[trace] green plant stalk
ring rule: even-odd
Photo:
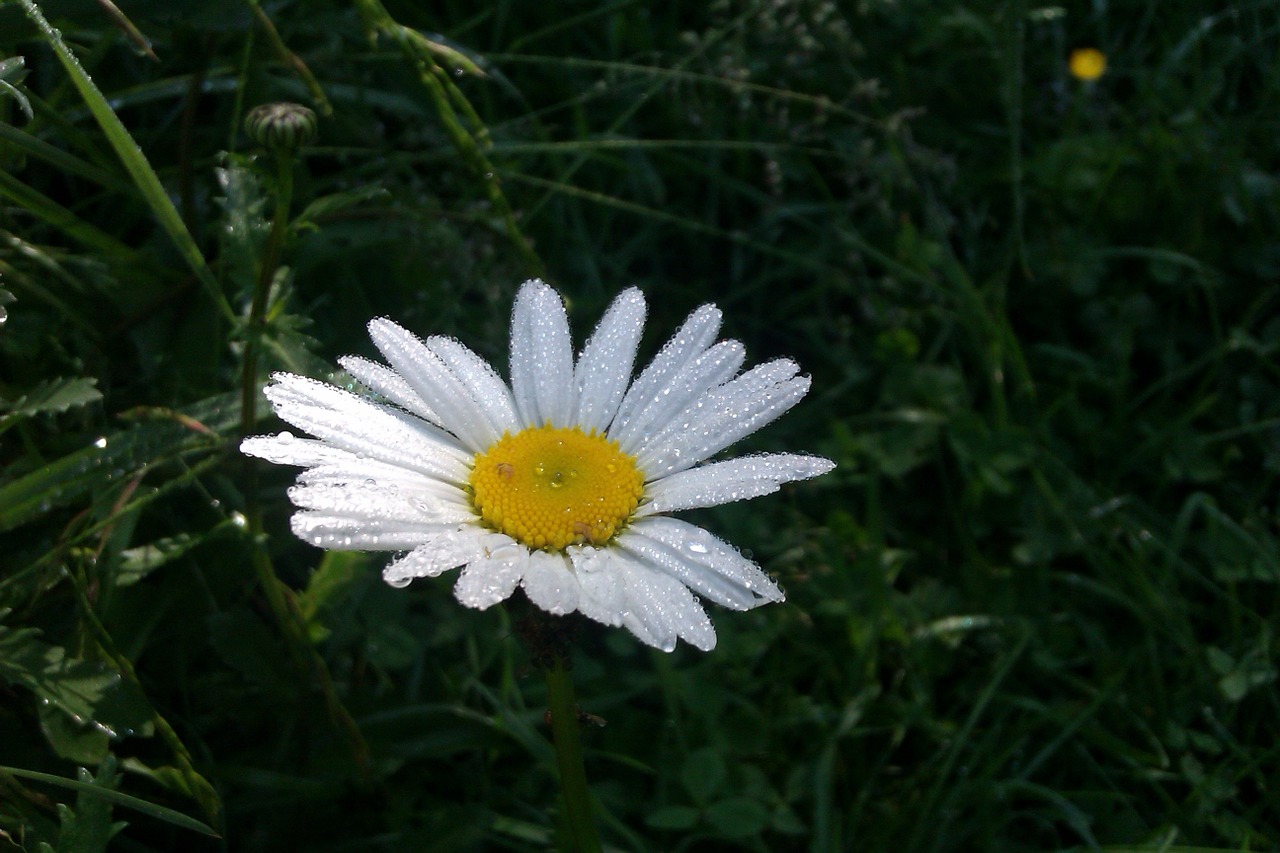
[[[276,273],[289,217],[293,184],[292,174],[293,152],[283,149],[275,154],[277,173],[276,195],[271,228],[261,259],[258,278],[255,284],[249,315],[241,385],[241,425],[243,434],[250,434],[256,423],[256,403],[258,390],[257,373],[258,360],[272,281]],[[256,505],[256,488],[253,493],[247,493],[245,497]]]
[[[283,63],[297,74],[307,88],[313,101],[323,116],[331,116],[333,112],[332,104],[306,63],[284,43],[271,19],[262,9],[258,0],[247,0],[256,21],[265,33],[268,43]]]
[[[58,30],[51,26],[33,0],[19,0],[27,16],[36,26],[55,53],[157,220],[208,293],[214,303],[229,322],[235,322],[235,315],[203,255],[146,157],[88,74],[67,46]]]
[[[256,461],[245,457],[244,484],[246,525],[251,543],[251,563],[278,630],[287,642],[294,665],[301,674],[314,678],[324,698],[327,711],[346,739],[354,761],[363,774],[370,769],[369,750],[356,723],[337,695],[327,666],[308,640],[303,620],[290,589],[280,581],[261,542],[264,534],[258,492]],[[276,274],[287,228],[292,200],[294,151],[282,150],[275,153],[277,173],[276,195],[271,228],[263,253],[251,303],[241,380],[241,433],[247,435],[253,431],[257,422],[258,365],[271,286]]]
[[[357,0],[356,5],[367,30],[373,34],[386,34],[415,66],[444,130],[467,165],[482,179],[489,202],[502,220],[507,236],[522,257],[530,275],[540,275],[544,267],[541,260],[521,231],[496,176],[497,171],[487,157],[476,135],[467,130],[454,108],[454,103],[465,103],[464,113],[481,128],[481,136],[488,137],[474,110],[436,62],[431,51],[421,44],[422,37],[411,29],[396,22],[379,0]]]
[[[553,737],[572,849],[577,853],[600,853],[601,847],[592,814],[579,734],[579,720],[571,674],[559,656],[545,672]]]

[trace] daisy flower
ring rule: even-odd
[[[741,372],[746,352],[738,340],[715,341],[722,314],[713,304],[696,309],[646,368],[631,380],[647,306],[639,289],[627,289],[612,303],[575,361],[565,306],[556,290],[532,279],[516,295],[512,319],[509,386],[487,362],[452,337],[419,338],[388,319],[374,319],[368,329],[387,366],[352,355],[339,360],[348,373],[376,396],[366,396],[294,374],[277,373],[265,393],[280,418],[315,438],[283,433],[244,439],[241,451],[272,462],[305,467],[288,495],[301,510],[292,517],[292,530],[305,541],[328,549],[405,551],[384,569],[384,579],[397,587],[462,566],[454,591],[461,604],[482,609],[504,600],[520,586],[532,603],[552,614],[580,613],[606,625],[623,626],[648,645],[671,651],[679,638],[705,651],[715,647],[714,630],[696,595],[737,611],[784,599],[782,591],[759,567],[717,536],[668,514],[767,495],[787,482],[815,477],[835,467],[827,458],[778,452],[709,462],[715,454],[791,409],[811,387],[794,361],[781,358]]]

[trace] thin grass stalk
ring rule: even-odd
[[[19,0],[28,17],[36,26],[53,50],[155,217],[199,280],[213,302],[227,321],[234,323],[235,315],[199,248],[143,152],[124,126],[92,79],[65,43],[59,31],[49,24],[34,0]]]
[[[487,198],[502,221],[508,238],[525,262],[526,272],[530,275],[542,275],[543,263],[517,224],[514,213],[497,179],[497,171],[489,160],[477,135],[467,130],[454,107],[455,102],[467,100],[456,87],[448,88],[440,81],[449,79],[429,51],[420,44],[421,35],[395,21],[379,0],[357,0],[357,7],[367,30],[374,35],[383,34],[390,38],[417,70],[443,128],[468,167],[482,179]],[[464,111],[474,124],[480,119],[468,103]],[[487,128],[482,135],[487,138]]]

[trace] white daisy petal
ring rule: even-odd
[[[346,486],[373,481],[377,488],[399,493],[406,499],[431,503],[438,502],[466,510],[470,515],[475,515],[470,500],[460,486],[413,471],[368,459],[356,459],[352,453],[351,459],[340,463],[320,465],[301,472],[297,479],[299,484],[313,485]]]
[[[429,349],[441,358],[467,390],[470,396],[484,413],[495,436],[501,436],[505,432],[519,430],[519,422],[510,390],[491,365],[464,345],[453,339],[440,336],[432,336],[425,341]]]
[[[455,596],[460,603],[476,609],[485,609],[510,597],[520,583],[529,563],[530,551],[507,537],[502,537],[508,544],[498,547],[486,547],[487,555],[467,564],[454,587]]]
[[[439,417],[441,425],[456,436],[473,452],[481,451],[502,435],[490,421],[487,411],[445,361],[425,343],[415,335],[389,320],[381,318],[370,322],[369,331],[374,343],[391,364]]]
[[[667,652],[673,651],[677,638],[683,639],[701,650],[708,651],[715,647],[716,639],[715,632],[704,610],[687,588],[675,579],[619,556],[613,560],[622,578],[630,608],[623,613],[623,624],[646,643]]]
[[[542,551],[531,551],[521,584],[530,601],[542,609],[555,615],[564,615],[577,609],[580,593],[580,585],[575,575],[570,571],[568,562],[563,554],[553,554]]]
[[[577,610],[589,618],[607,625],[615,627],[622,625],[622,614],[626,609],[626,589],[617,570],[612,564],[612,553],[610,549],[591,546],[571,546],[566,551],[581,588]]]
[[[558,293],[540,280],[534,279],[524,283],[516,295],[512,317],[510,366],[513,389],[517,410],[525,426],[540,426],[546,424],[568,426],[574,403],[572,343],[563,302]]]
[[[678,416],[636,453],[636,459],[650,482],[693,466],[772,421],[793,407],[808,391],[811,381],[808,377],[794,376],[798,368],[791,360],[784,359],[761,365],[708,393]]]
[[[642,293],[637,288],[630,288],[618,296],[609,307],[582,352],[575,366],[575,382],[578,393],[576,410],[572,420],[583,431],[603,431],[612,420],[624,395],[634,364],[636,352],[643,329],[646,306]]]
[[[335,447],[374,459],[447,479],[465,480],[467,455],[449,436],[426,422],[326,384],[290,374],[276,374],[276,383],[263,390],[280,418]]]
[[[713,506],[750,499],[776,492],[783,483],[807,479],[825,474],[835,467],[834,463],[824,458],[809,455],[780,453],[755,455],[726,460],[685,470],[651,483],[646,490],[648,502],[638,509],[636,515],[640,517],[688,509]]]
[[[749,609],[766,603],[782,601],[785,597],[776,584],[753,562],[742,556],[737,550],[704,529],[678,519],[663,517],[649,517],[636,522],[618,538],[618,546],[685,583],[696,592],[733,609]]]
[[[321,441],[298,438],[288,432],[283,432],[276,435],[248,437],[241,442],[240,449],[245,454],[263,459],[272,463],[299,466],[311,466],[343,462],[355,459],[355,454],[329,445]]]
[[[432,534],[410,552],[384,568],[383,577],[388,584],[399,587],[405,586],[415,578],[426,577],[435,577],[449,570],[476,560],[483,555],[483,540],[488,532],[472,525],[465,525]]]
[[[303,511],[292,516],[291,526],[295,535],[313,545],[331,550],[375,551],[415,548],[427,541],[432,535],[457,525],[382,519],[355,518],[319,512]]]
[[[637,413],[611,437],[618,441],[624,451],[632,453],[645,446],[649,436],[666,424],[708,391],[725,383],[738,372],[745,360],[745,348],[740,342],[731,340],[717,343],[677,371],[641,411]]]
[[[289,499],[300,508],[355,519],[382,520],[404,522],[424,522],[434,524],[456,524],[470,521],[474,515],[473,511],[455,502],[442,501],[427,495],[407,496],[381,482],[371,478],[358,484],[308,483],[293,486],[288,490]]]
[[[357,356],[346,356],[338,359],[339,363],[351,376],[371,390],[411,412],[437,425],[441,423],[439,416],[405,380],[391,368]]]
[[[627,424],[657,398],[670,380],[683,366],[699,357],[713,342],[720,326],[721,312],[713,305],[704,305],[694,311],[653,360],[640,374],[625,395],[609,431],[609,437],[614,438],[626,428]]]

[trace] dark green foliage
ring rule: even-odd
[[[373,355],[363,324],[387,315],[418,332],[452,334],[501,365],[511,297],[522,278],[541,273],[565,293],[580,334],[622,286],[641,285],[651,300],[645,355],[697,304],[714,299],[755,360],[789,353],[815,377],[810,399],[746,446],[819,451],[840,463],[834,474],[765,499],[695,515],[779,577],[789,601],[745,614],[713,612],[721,644],[712,654],[650,652],[624,633],[583,623],[573,679],[584,711],[608,721],[583,733],[605,843],[619,850],[891,851],[1266,850],[1280,847],[1280,553],[1276,509],[1280,456],[1280,15],[1272,4],[969,4],[727,0],[708,4],[391,2],[330,2],[118,2],[136,33],[94,3],[39,3],[105,99],[94,107],[21,0],[0,6],[0,851],[198,850],[549,850],[560,836],[544,690],[514,634],[515,607],[476,614],[454,603],[448,577],[395,591],[378,578],[387,555],[321,553],[288,534],[290,471],[260,468],[256,490],[236,447],[242,429],[275,430],[263,401],[241,395],[246,348],[257,346],[258,384],[274,369],[330,378],[337,355]],[[292,214],[260,316],[251,307],[283,179],[274,157],[244,137],[244,115],[257,104],[288,100],[316,110],[318,136],[292,156]],[[1092,84],[1071,78],[1065,57],[1080,45],[1103,50],[1109,70]],[[131,153],[99,115],[108,102],[141,150]],[[275,600],[263,565],[294,593]]]

